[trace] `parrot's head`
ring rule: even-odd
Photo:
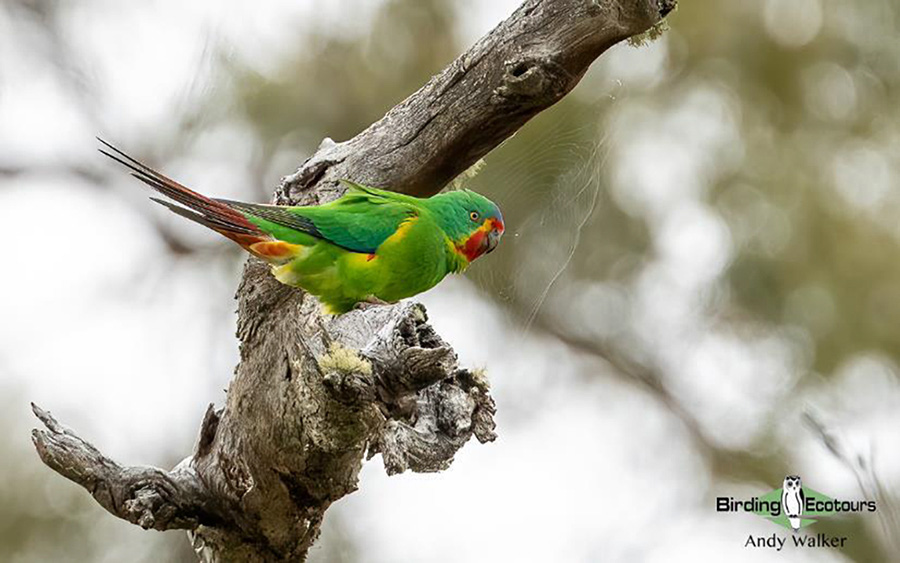
[[[454,244],[457,251],[470,262],[482,255],[490,252],[496,248],[505,229],[502,215],[497,205],[485,197],[469,190],[458,190],[437,195],[429,199],[442,228]]]

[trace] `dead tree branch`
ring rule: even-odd
[[[118,465],[35,406],[46,430],[34,430],[33,439],[44,463],[85,488],[111,513],[149,529],[188,529],[203,561],[262,561],[303,560],[318,534],[327,506],[356,489],[363,457],[381,453],[388,472],[442,470],[450,464],[456,451],[473,435],[482,442],[494,439],[494,405],[483,378],[457,366],[456,354],[427,324],[424,308],[416,304],[366,308],[332,319],[322,319],[316,299],[276,282],[262,263],[250,260],[236,295],[239,303],[238,333],[241,357],[223,410],[208,409],[194,453],[171,471]],[[343,143],[327,142],[276,190],[275,201],[294,205],[325,201],[340,195],[341,177],[422,196],[430,195],[572,89],[596,57],[617,42],[646,31],[674,7],[674,0],[530,0],[420,89],[359,135]]]

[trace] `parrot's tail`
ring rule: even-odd
[[[207,227],[234,241],[247,250],[258,255],[251,246],[272,241],[272,237],[262,231],[241,213],[224,203],[199,194],[162,174],[128,155],[102,139],[98,138],[100,142],[113,152],[108,152],[101,148],[100,152],[130,169],[132,175],[168,198],[181,205],[155,198],[150,198],[177,214]]]

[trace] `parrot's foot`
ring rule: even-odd
[[[373,295],[369,295],[364,301],[357,302],[354,306],[354,309],[363,310],[373,306],[380,306],[391,305],[391,303],[380,299]]]

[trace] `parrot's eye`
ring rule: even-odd
[[[469,215],[471,220],[474,221],[478,221],[480,217],[479,213],[476,211],[471,211]]]

